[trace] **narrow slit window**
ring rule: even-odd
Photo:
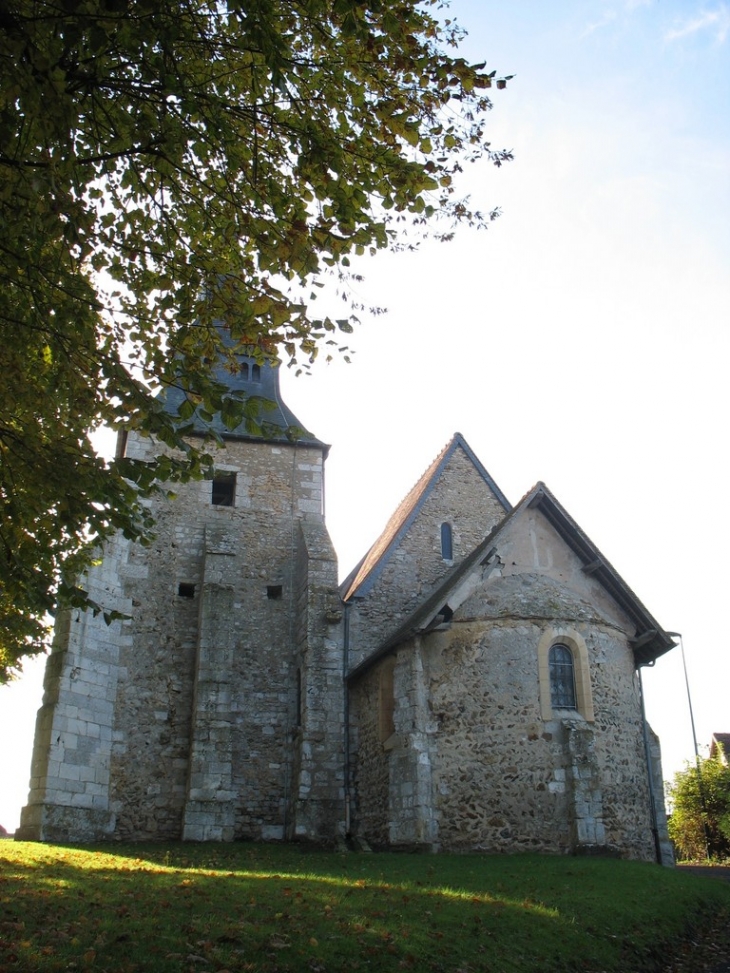
[[[252,364],[251,377],[253,382],[260,382],[261,378],[260,372],[261,370],[259,364]]]
[[[552,707],[556,709],[577,709],[577,702],[575,682],[575,667],[573,655],[569,647],[561,643],[556,643],[550,647],[549,656],[550,690]]]
[[[283,585],[268,585],[267,588],[267,598],[271,600],[277,600],[281,599],[283,591]]]
[[[178,593],[179,597],[190,599],[194,598],[195,594],[195,585],[191,583],[183,583],[181,582],[178,586]]]
[[[243,379],[247,381],[249,377],[249,366],[247,362],[240,363],[240,373]]]
[[[452,528],[450,524],[445,522],[441,526],[441,555],[444,560],[453,560],[453,545]]]
[[[214,476],[212,483],[212,490],[211,501],[213,505],[222,506],[234,506],[235,497],[236,473],[219,473]]]

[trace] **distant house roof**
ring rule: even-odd
[[[723,763],[727,764],[730,759],[730,733],[713,733],[710,749],[710,757],[714,758],[720,755]]]
[[[340,594],[344,601],[356,596],[363,596],[368,593],[386,562],[390,552],[411,525],[432,490],[442,471],[457,448],[462,448],[506,512],[511,510],[511,505],[461,434],[457,432],[436,457],[394,512],[380,536],[364,557],[340,586]]]
[[[538,508],[556,531],[582,562],[584,571],[594,577],[635,624],[635,635],[631,641],[637,666],[650,664],[676,644],[647,610],[638,598],[541,481],[519,503],[466,558],[452,569],[413,613],[376,650],[349,673],[348,679],[356,678],[399,645],[418,634],[423,634],[451,617],[449,597],[476,567],[488,564],[498,552],[499,540],[507,525],[521,511],[527,508]]]
[[[213,368],[213,379],[229,390],[257,402],[256,410],[233,429],[227,427],[218,413],[209,421],[201,415],[198,407],[190,419],[180,421],[184,425],[189,425],[191,435],[215,434],[224,439],[247,440],[275,442],[279,441],[329,448],[305,428],[282,400],[279,385],[279,367],[267,361],[260,363],[253,358],[245,355],[236,355],[234,370],[227,362],[222,362]],[[176,415],[186,398],[185,389],[171,385],[161,393],[163,407],[168,414]]]

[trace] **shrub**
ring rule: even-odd
[[[725,761],[724,755],[721,750],[717,755],[704,759],[698,758],[695,764],[687,763],[684,770],[678,772],[668,790],[671,804],[673,808],[669,824],[669,833],[681,859],[721,859],[730,856],[730,768]]]

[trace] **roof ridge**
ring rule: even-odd
[[[649,612],[637,596],[588,536],[557,499],[543,481],[538,481],[469,554],[436,583],[426,596],[380,645],[347,674],[347,680],[358,676],[399,644],[412,636],[419,622],[434,612],[453,588],[480,563],[489,558],[491,549],[498,543],[499,536],[518,515],[535,505],[563,540],[584,563],[611,598],[638,625],[633,654],[637,665],[647,665],[674,646],[670,637]]]
[[[362,584],[378,563],[412,512],[446,456],[455,443],[462,438],[460,433],[455,433],[430,464],[398,505],[388,520],[383,530],[365,555],[342,584],[341,591],[343,600],[347,601]]]

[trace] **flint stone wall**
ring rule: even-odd
[[[562,852],[614,848],[626,857],[653,860],[654,848],[640,705],[632,652],[624,628],[605,617],[582,601],[580,589],[591,582],[580,577],[578,592],[548,574],[510,575],[493,579],[463,605],[447,630],[434,632],[399,648],[395,670],[395,733],[387,748],[377,736],[379,666],[368,672],[352,689],[353,713],[357,719],[359,747],[355,771],[358,788],[358,826],[373,843],[419,844],[451,850]],[[541,705],[538,646],[545,630],[570,632],[584,640],[588,652],[594,720],[572,711],[558,711],[545,718]],[[571,617],[557,618],[545,606],[552,601]],[[563,576],[573,578],[568,564],[555,559]],[[509,566],[518,569],[517,554]]]

